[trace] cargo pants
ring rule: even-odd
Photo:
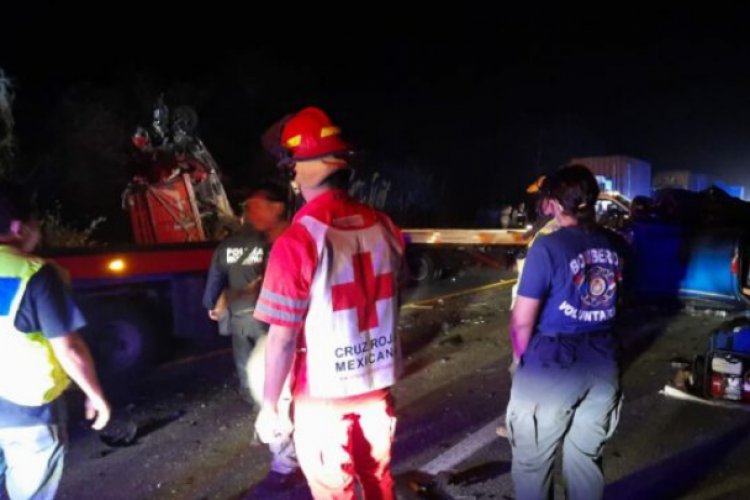
[[[512,476],[517,499],[522,500],[551,498],[553,468],[558,445],[562,443],[563,461],[562,470],[568,499],[593,500],[603,497],[604,481],[601,466],[602,448],[617,426],[622,401],[619,370],[617,341],[609,331],[586,334],[537,334],[533,337],[514,375],[507,412],[509,440],[512,448]]]

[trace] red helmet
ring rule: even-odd
[[[340,136],[341,130],[331,122],[328,116],[318,107],[307,107],[291,117],[284,125],[281,135],[281,143],[283,147],[290,151],[294,160],[299,161],[311,160],[331,155],[342,154],[348,154],[352,152],[351,148]]]

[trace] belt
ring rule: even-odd
[[[603,349],[596,340],[603,339],[612,336],[612,330],[595,330],[597,331],[574,333],[550,332],[538,332],[538,336],[550,339],[555,345],[554,354],[552,360],[558,365],[564,368],[570,367],[577,362],[577,350],[584,344],[588,344],[594,349],[603,353],[609,351],[609,349]]]

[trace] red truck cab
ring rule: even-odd
[[[124,201],[129,213],[135,244],[121,247],[89,247],[51,251],[46,255],[67,271],[79,303],[89,323],[84,332],[102,374],[119,375],[149,368],[158,360],[160,347],[173,346],[167,340],[216,340],[216,326],[208,317],[201,300],[216,241],[207,241],[203,219],[190,177],[183,172],[157,184],[134,181],[125,193]],[[228,207],[222,187],[220,193]]]

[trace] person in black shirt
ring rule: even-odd
[[[219,322],[219,330],[221,334],[232,336],[233,353],[239,379],[241,397],[252,403],[247,364],[258,339],[267,332],[267,325],[254,319],[253,315],[271,243],[285,229],[285,192],[274,184],[268,183],[253,190],[244,203],[243,224],[237,232],[220,243],[214,253],[204,293],[203,302],[211,319]]]

